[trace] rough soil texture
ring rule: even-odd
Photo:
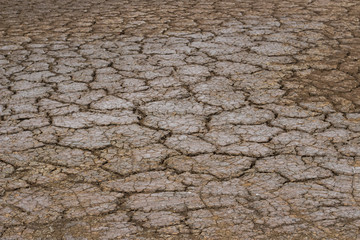
[[[104,239],[260,239],[360,239],[360,2],[356,0],[265,0],[171,0],[157,1],[133,0],[0,0],[0,239],[63,239],[67,240]]]

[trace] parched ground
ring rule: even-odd
[[[75,240],[98,239],[214,239],[284,239],[360,239],[360,0],[354,0],[132,0],[0,0],[0,239],[56,239]]]

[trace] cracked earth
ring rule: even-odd
[[[356,0],[269,0],[265,1],[247,0],[134,1],[116,0],[28,0],[0,1],[0,239],[20,239],[258,239],[360,239],[360,2]]]

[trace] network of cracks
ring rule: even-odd
[[[54,1],[46,0],[12,1],[0,0],[0,239],[18,239],[215,239],[360,239],[360,2],[356,0],[288,0],[225,0],[153,1],[97,0]]]

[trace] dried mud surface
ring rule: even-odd
[[[274,239],[360,239],[360,22],[360,2],[356,0],[276,0],[258,1],[254,0],[196,1],[54,0],[0,1],[0,239],[20,239]]]

